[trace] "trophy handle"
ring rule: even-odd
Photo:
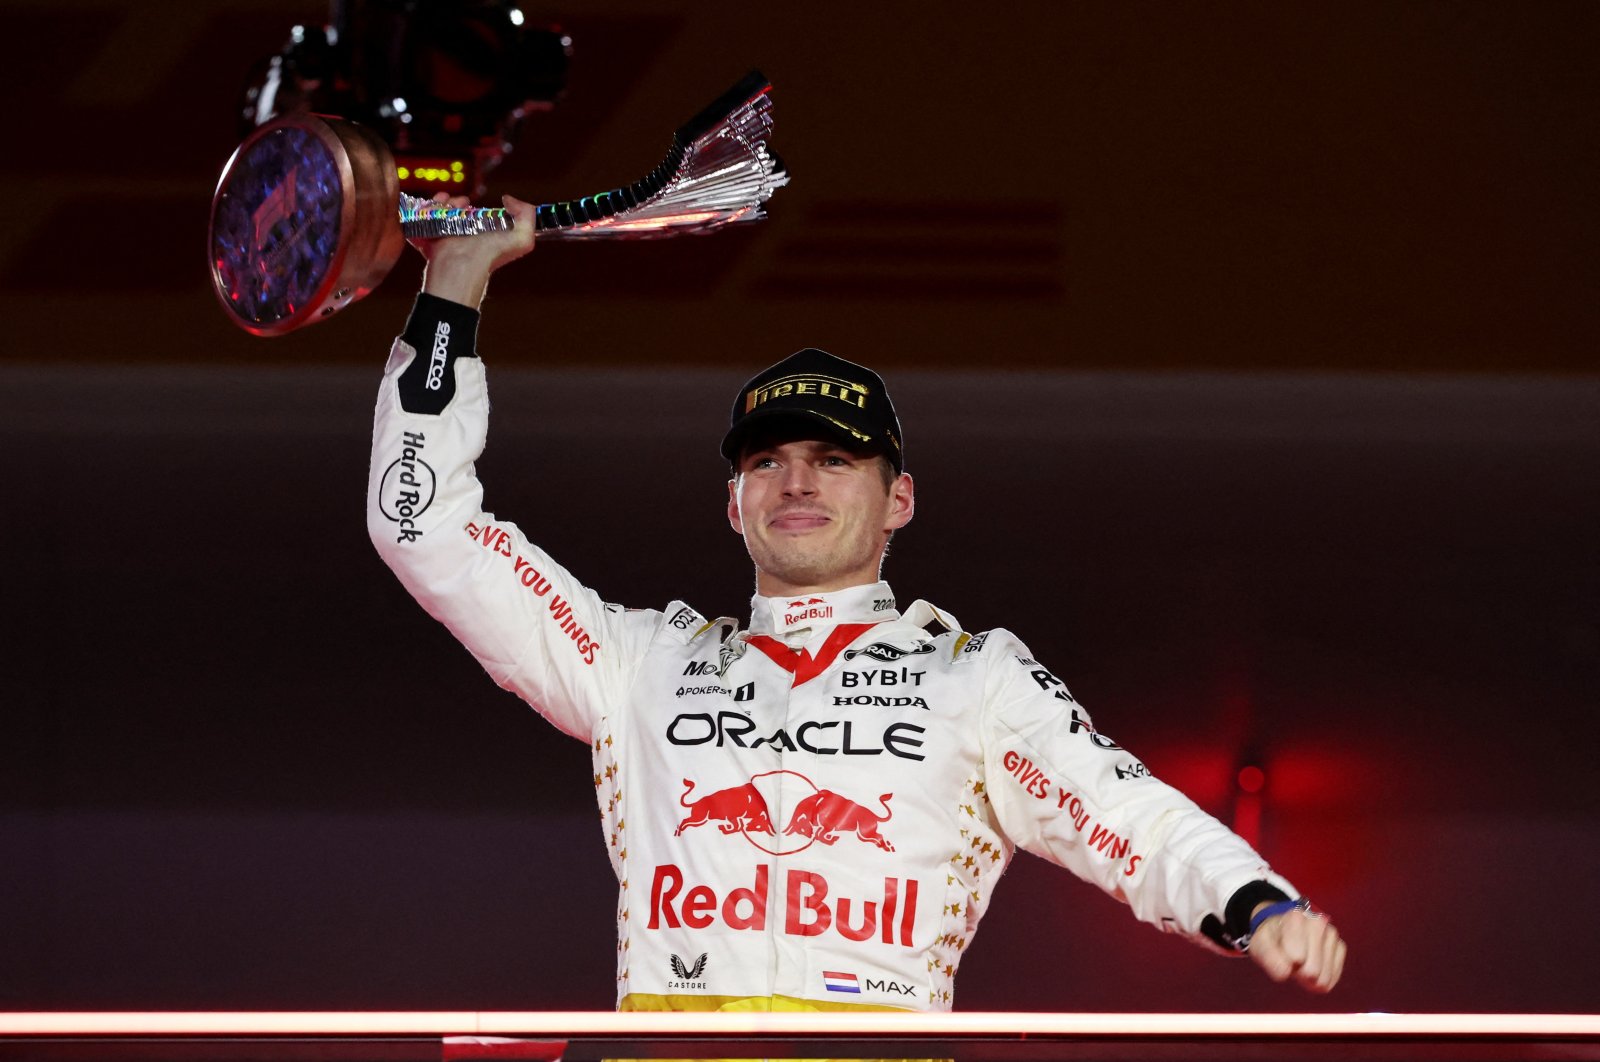
[[[768,148],[771,126],[770,82],[758,71],[753,71],[675,132],[665,157],[648,175],[630,184],[574,200],[537,205],[535,229],[542,239],[639,239],[707,232],[730,224],[757,220],[765,216],[762,205],[790,179],[779,158]],[[466,236],[513,227],[513,220],[503,208],[452,208],[435,201],[401,194],[400,227],[407,237]]]

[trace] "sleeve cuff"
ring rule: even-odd
[[[1222,920],[1211,914],[1202,921],[1201,932],[1215,943],[1226,949],[1236,951],[1242,950],[1241,944],[1248,941],[1252,914],[1255,908],[1262,903],[1280,902],[1292,899],[1282,890],[1266,880],[1257,880],[1248,883],[1236,890],[1227,902]]]
[[[476,335],[480,314],[476,309],[425,293],[418,294],[401,339],[415,350],[416,354],[397,380],[402,407],[408,413],[438,414],[448,405],[455,392],[454,362],[459,358],[476,357]]]

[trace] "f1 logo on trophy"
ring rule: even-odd
[[[512,0],[333,0],[330,24],[320,30],[297,25],[282,53],[258,64],[242,100],[243,141],[224,167],[213,200],[207,245],[213,288],[231,320],[255,336],[279,336],[324,319],[369,294],[392,270],[408,237],[469,236],[514,225],[503,208],[453,208],[428,197],[435,191],[483,195],[485,176],[504,158],[527,111],[552,107],[564,87],[571,40],[555,29],[530,29]],[[643,239],[704,232],[764,217],[762,205],[789,177],[768,143],[772,125],[769,81],[755,70],[677,129],[661,162],[639,180],[580,198],[538,204],[535,227],[541,239]]]

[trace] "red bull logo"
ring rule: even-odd
[[[792,868],[784,873],[783,934],[809,938],[831,932],[855,942],[876,939],[912,949],[919,885],[915,878],[884,877],[882,891],[870,899],[837,895],[823,874]],[[728,890],[721,897],[713,886],[700,884],[687,888],[683,870],[674,864],[657,865],[652,879],[648,929],[706,929],[720,922],[729,929],[766,932],[771,873],[767,866],[756,866],[753,884]]]
[[[787,604],[784,616],[785,627],[808,621],[830,619],[833,615],[833,607],[827,604],[825,598],[812,596],[811,598],[790,600]]]
[[[879,824],[888,821],[892,814],[888,806],[892,793],[881,794],[878,799],[884,810],[883,816],[875,815],[871,810],[830,790],[821,790],[800,801],[784,831],[785,835],[799,834],[828,845],[835,844],[839,832],[854,834],[859,840],[873,844],[885,851],[894,852],[893,846],[877,832]]]
[[[673,836],[680,836],[684,829],[716,820],[723,834],[756,832],[771,835],[773,830],[765,798],[752,782],[716,791],[690,803],[687,798],[696,785],[692,780],[684,779],[686,788],[679,802],[690,812],[679,824]]]
[[[673,834],[680,837],[685,829],[715,822],[721,835],[740,834],[757,849],[770,855],[783,856],[803,851],[816,841],[831,846],[843,835],[849,835],[889,853],[895,848],[880,832],[880,826],[893,817],[889,804],[893,793],[881,794],[878,798],[882,814],[829,789],[818,789],[810,779],[796,771],[778,770],[755,775],[744,783],[717,790],[695,800],[688,799],[696,786],[692,780],[684,778],[685,790],[678,802],[689,811]],[[811,791],[796,803],[780,838],[775,832],[768,801],[779,803],[780,794],[790,800],[801,786]],[[765,843],[752,836],[759,834],[773,839]],[[800,838],[799,842],[784,841],[789,837]]]

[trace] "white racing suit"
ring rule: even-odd
[[[902,609],[886,583],[779,599],[756,597],[748,626],[730,618],[708,619],[680,600],[659,609],[627,610],[604,602],[510,523],[486,511],[473,463],[485,445],[488,413],[484,366],[471,352],[471,311],[424,297],[393,353],[377,400],[368,502],[369,531],[378,551],[424,608],[453,632],[495,680],[590,749],[603,838],[619,883],[617,996],[622,1009],[951,1008],[955,973],[1006,866],[1020,846],[1125,901],[1139,919],[1203,943],[1230,946],[1260,900],[1296,895],[1250,847],[1097,730],[1061,681],[1006,629],[966,634],[951,615],[921,600]]]

